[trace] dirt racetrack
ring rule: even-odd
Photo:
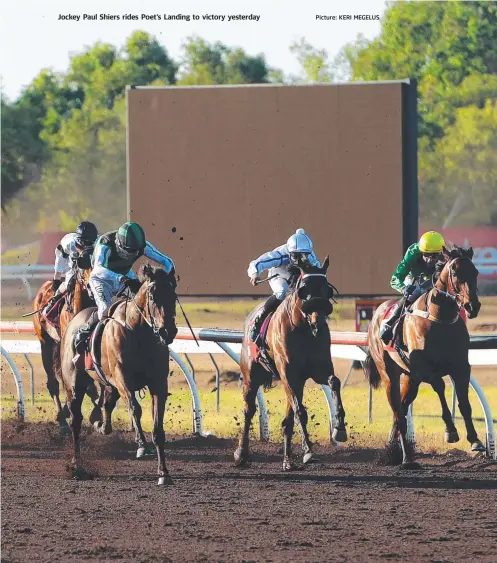
[[[280,445],[253,443],[251,466],[242,470],[232,467],[235,440],[167,436],[167,458],[174,485],[163,489],[156,486],[156,456],[137,461],[131,433],[116,432],[106,438],[85,427],[81,448],[91,479],[75,481],[66,466],[70,456],[69,439],[61,436],[53,423],[28,424],[21,430],[10,422],[2,423],[2,562],[96,561],[229,562],[267,561],[304,562],[412,561],[449,562],[463,561],[492,562],[497,561],[497,464],[483,459],[472,459],[460,452],[437,455],[419,455],[424,470],[408,472],[380,464],[378,451],[317,446],[321,461],[291,473],[282,473]],[[294,453],[300,456],[300,450],[295,443]]]

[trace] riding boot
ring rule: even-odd
[[[391,317],[388,321],[383,322],[380,331],[380,336],[383,342],[387,344],[392,340],[393,336],[393,331],[394,327],[400,316],[403,308],[404,300],[405,299],[401,299],[396,305],[393,313]]]
[[[90,335],[93,329],[95,328],[99,321],[98,312],[97,310],[94,310],[88,319],[87,323],[81,326],[76,333],[74,342],[76,351],[80,352],[84,344]]]
[[[271,295],[266,301],[263,306],[260,310],[255,319],[249,335],[249,337],[255,344],[257,340],[264,321],[269,314],[277,309],[281,302],[275,295]]]

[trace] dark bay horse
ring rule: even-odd
[[[407,422],[406,418],[409,406],[415,399],[421,382],[430,382],[442,401],[442,416],[446,426],[446,439],[451,442],[459,439],[445,399],[443,377],[449,375],[453,378],[460,411],[463,417],[472,451],[486,451],[478,437],[472,419],[472,411],[468,396],[471,371],[468,359],[469,343],[469,334],[461,309],[471,318],[476,318],[481,306],[477,293],[477,283],[478,271],[472,262],[473,250],[456,247],[451,250],[443,249],[444,262],[439,265],[433,289],[418,298],[403,321],[402,334],[407,356],[403,359],[395,349],[385,347],[379,335],[379,330],[382,320],[394,301],[386,301],[375,312],[368,333],[369,352],[365,362],[366,376],[373,387],[377,389],[383,380],[393,415],[393,424],[388,444],[395,448],[399,438],[403,456],[402,467],[407,469],[420,467],[413,460],[413,452],[406,442]]]
[[[146,441],[141,425],[141,408],[135,397],[135,392],[148,387],[152,400],[153,422],[153,442],[157,449],[159,485],[172,483],[165,462],[165,437],[163,422],[168,391],[169,353],[168,345],[173,341],[177,331],[175,322],[176,308],[176,281],[173,270],[168,275],[164,270],[145,264],[140,271],[142,286],[132,300],[118,302],[109,308],[109,315],[104,324],[101,340],[101,368],[107,383],[105,391],[103,433],[111,433],[111,415],[118,399],[122,397],[127,404],[136,432],[139,451],[144,452]],[[61,373],[70,412],[74,451],[73,464],[78,469],[80,454],[79,440],[82,420],[81,406],[87,384],[93,380],[100,382],[97,373],[74,365],[73,360],[75,355],[74,338],[77,329],[86,322],[93,309],[86,309],[77,315],[69,324],[62,340],[61,355],[62,368]]]
[[[35,333],[40,343],[42,361],[47,377],[47,388],[57,410],[56,419],[63,430],[68,428],[64,412],[60,399],[59,383],[56,376],[57,364],[60,360],[59,356],[61,339],[71,319],[78,313],[84,309],[95,305],[93,298],[89,289],[88,281],[91,271],[91,264],[84,259],[81,263],[83,267],[77,269],[73,292],[68,291],[61,299],[65,299],[59,318],[59,328],[52,326],[40,312],[35,314],[32,319]],[[33,302],[33,311],[41,311],[54,294],[52,281],[46,281],[39,290]],[[87,393],[95,406],[99,398],[97,389],[94,384],[90,384]]]
[[[307,411],[302,402],[305,383],[311,377],[316,383],[330,385],[336,406],[338,425],[334,430],[333,439],[342,442],[346,441],[345,414],[340,395],[340,380],[336,377],[330,351],[331,342],[327,319],[333,309],[330,299],[334,297],[334,287],[328,282],[326,277],[329,261],[327,256],[322,268],[309,266],[303,269],[295,287],[291,289],[270,320],[266,337],[268,353],[274,362],[287,396],[287,404],[286,415],[282,423],[284,439],[284,449],[283,470],[288,471],[294,469],[291,459],[291,443],[295,420],[300,427],[305,464],[313,459],[312,445],[307,430]],[[238,448],[234,454],[236,465],[241,466],[248,462],[249,448],[249,432],[252,419],[256,411],[256,395],[260,386],[270,387],[272,375],[250,356],[249,332],[251,321],[258,310],[258,306],[248,317],[245,324],[240,366],[243,377],[244,417],[244,425]]]

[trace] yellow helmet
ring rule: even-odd
[[[441,252],[445,244],[444,239],[440,233],[433,231],[429,231],[422,235],[419,241],[419,248],[422,253],[434,253]]]

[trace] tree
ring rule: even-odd
[[[211,44],[197,37],[189,37],[182,47],[182,58],[179,72],[178,85],[185,85],[245,84],[265,83],[269,81],[269,69],[263,55],[251,56],[247,55],[244,50],[230,48],[220,42]]]
[[[435,142],[444,135],[444,129],[455,122],[455,111],[460,105],[454,103],[461,95],[458,89],[470,75],[491,75],[497,73],[497,4],[490,2],[399,2],[390,4],[384,15],[380,36],[358,51],[352,63],[353,80],[380,80],[414,78],[418,79],[420,96],[419,112],[420,116],[419,131],[427,146],[433,148]]]
[[[446,227],[453,223],[461,225],[476,225],[497,224],[495,212],[497,208],[497,100],[487,100],[482,108],[473,105],[456,110],[456,119],[454,124],[448,128],[444,137],[437,143],[436,151],[425,154],[422,168],[425,182],[425,192],[421,207],[421,217],[428,223],[435,221]]]

